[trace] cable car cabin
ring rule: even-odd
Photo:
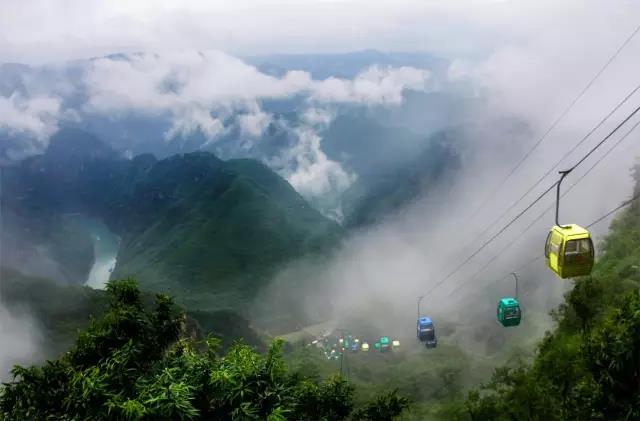
[[[434,348],[437,346],[437,342],[434,325],[432,321],[429,317],[419,317],[417,320],[417,337],[420,341],[425,342],[425,346],[428,348]]]
[[[385,336],[384,336],[382,337],[381,337],[379,342],[380,344],[380,351],[385,352],[389,350],[390,348],[390,342],[389,337]]]
[[[571,224],[562,227],[555,225],[551,229],[548,235],[545,247],[545,257],[548,267],[561,278],[567,278],[587,275],[591,273],[594,261],[594,248],[589,231],[575,224]]]
[[[519,326],[521,319],[521,311],[518,300],[514,298],[510,297],[500,298],[497,308],[497,319],[504,327]]]

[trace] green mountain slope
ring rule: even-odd
[[[257,161],[243,160],[223,162],[206,153],[195,153],[160,161],[150,170],[130,201],[137,202],[136,196],[149,195],[158,203],[149,216],[135,218],[142,221],[134,227],[134,233],[124,236],[114,276],[132,275],[140,279],[141,285],[152,289],[167,288],[179,296],[186,290],[191,291],[189,304],[201,307],[215,302],[227,305],[243,297],[252,296],[278,265],[306,253],[319,252],[339,239],[340,228],[312,208],[283,180]],[[188,174],[180,173],[186,169],[192,173]]]
[[[253,297],[280,265],[303,255],[324,250],[337,242],[341,236],[340,227],[317,212],[284,180],[259,162],[250,160],[223,161],[209,153],[199,152],[175,156],[159,161],[149,154],[129,160],[120,157],[94,137],[76,130],[62,130],[51,141],[51,145],[44,155],[31,158],[5,170],[3,208],[19,216],[23,226],[16,225],[16,232],[33,232],[45,240],[29,241],[31,236],[16,235],[34,250],[44,245],[56,250],[60,243],[47,243],[52,231],[58,230],[64,215],[77,213],[102,219],[121,240],[114,277],[136,277],[144,289],[170,292],[193,308],[239,308]],[[79,256],[77,263],[87,270],[94,256]]]
[[[0,303],[10,311],[29,314],[37,323],[41,341],[38,345],[44,358],[54,358],[67,351],[72,345],[79,331],[88,327],[92,318],[102,317],[108,306],[108,299],[104,291],[84,287],[59,285],[47,279],[31,277],[3,267],[0,271]],[[223,347],[228,348],[234,342],[240,340],[261,350],[265,349],[263,341],[251,327],[248,321],[234,311],[187,311],[187,325],[191,335],[200,338],[210,334],[220,339]],[[142,298],[146,305],[151,307],[154,300],[153,294],[143,293]]]
[[[345,226],[356,227],[376,223],[389,216],[414,200],[434,193],[438,187],[446,186],[447,177],[451,177],[460,167],[460,158],[446,136],[432,138],[430,144],[400,165],[387,167],[379,166],[377,171],[364,173],[344,194],[344,212],[346,216]]]
[[[24,367],[16,366],[12,372],[14,380],[0,386],[0,418],[10,420],[38,419],[109,420],[113,419],[144,420],[286,420],[391,420],[408,406],[408,401],[391,390],[359,405],[354,402],[354,388],[343,379],[335,377],[321,381],[288,370],[282,358],[282,343],[278,340],[271,345],[267,354],[263,356],[243,344],[235,344],[222,356],[217,341],[211,338],[196,342],[188,330],[185,315],[168,296],[159,293],[151,305],[146,305],[134,280],[111,281],[106,288],[107,305],[103,316],[94,320],[78,336],[70,350],[60,357],[41,366]]]

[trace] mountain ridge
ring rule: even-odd
[[[3,206],[22,217],[24,228],[46,234],[57,229],[63,214],[78,213],[103,219],[106,225],[122,239],[113,276],[122,277],[135,276],[144,289],[167,290],[182,299],[192,298],[198,308],[223,306],[237,307],[255,293],[279,265],[308,253],[321,252],[340,240],[341,228],[314,209],[283,179],[260,162],[248,159],[222,161],[210,152],[195,152],[173,156],[160,160],[147,154],[127,160],[105,145],[95,143],[97,138],[78,130],[63,130],[53,137],[47,152],[5,169],[8,174],[3,181]],[[33,220],[48,221],[36,227],[31,225]]]

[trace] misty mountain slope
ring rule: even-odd
[[[28,276],[11,269],[1,268],[0,297],[1,304],[10,311],[28,315],[31,323],[24,323],[23,329],[32,329],[41,336],[37,347],[44,356],[54,356],[65,351],[72,342],[79,329],[86,327],[90,315],[99,316],[106,306],[106,302],[102,297],[102,292],[83,287],[71,286],[61,286],[50,280]]]
[[[9,311],[26,317],[23,328],[33,330],[38,343],[33,345],[39,350],[36,359],[53,358],[68,350],[73,343],[78,331],[87,327],[91,318],[99,318],[106,310],[108,303],[104,291],[75,286],[61,286],[47,279],[30,277],[11,269],[1,268],[0,273],[2,280],[0,284],[0,304]],[[229,311],[187,311],[187,323],[193,335],[200,338],[211,334],[221,339],[224,349],[241,338],[247,344],[263,349],[263,341],[245,319],[235,312]],[[145,292],[143,298],[150,307],[153,303],[153,294]]]
[[[345,225],[351,227],[363,226],[379,222],[421,196],[427,195],[436,200],[446,186],[451,184],[454,176],[461,166],[460,156],[456,149],[456,139],[451,139],[449,132],[443,132],[429,138],[427,145],[420,149],[414,146],[411,154],[385,165],[381,163],[368,169],[358,179],[343,195],[343,204],[345,216]]]
[[[150,288],[169,288],[179,295],[184,295],[179,289],[199,291],[196,300],[199,307],[211,299],[213,294],[220,294],[219,304],[228,304],[239,296],[252,295],[277,265],[310,252],[318,252],[339,239],[340,229],[336,224],[326,219],[311,207],[283,180],[260,163],[248,160],[223,162],[206,153],[196,153],[161,161],[150,170],[144,182],[138,186],[136,196],[147,195],[154,191],[158,206],[147,219],[148,223],[136,227],[136,234],[125,236],[113,276],[133,275],[140,279],[141,284]],[[200,165],[200,172],[192,173]]]
[[[121,158],[106,146],[95,144],[96,138],[73,129],[55,136],[45,154],[30,158],[5,170],[3,206],[23,218],[29,228],[47,236],[65,214],[79,213],[103,219],[112,231],[122,239],[113,276],[135,276],[145,289],[169,291],[182,298],[191,298],[206,307],[216,305],[233,306],[256,291],[278,265],[305,254],[322,250],[339,240],[341,228],[315,210],[285,181],[261,163],[249,160],[223,161],[209,153],[201,152],[175,156],[159,161],[149,154],[129,160]]]

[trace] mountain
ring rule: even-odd
[[[351,112],[338,116],[333,123],[322,132],[324,151],[330,159],[340,162],[350,171],[357,174],[357,179],[342,195],[341,200],[345,227],[355,227],[374,223],[397,211],[410,202],[424,195],[446,181],[445,176],[454,174],[460,167],[460,159],[458,148],[466,141],[459,131],[452,129],[444,130],[429,136],[421,135],[403,127],[390,127],[382,125],[370,116]]]
[[[345,217],[345,227],[361,227],[379,222],[398,211],[411,202],[422,197],[427,197],[439,194],[438,188],[443,188],[450,184],[455,174],[461,167],[460,156],[455,146],[455,142],[449,142],[445,133],[430,138],[430,143],[413,157],[395,165],[379,165],[376,170],[363,173],[358,179],[343,195],[343,206]]]
[[[68,351],[42,365],[14,367],[12,379],[0,386],[0,416],[3,420],[58,419],[107,420],[113,419],[204,420],[239,419],[270,420],[392,420],[408,407],[409,401],[391,389],[363,402],[356,402],[353,386],[340,376],[331,376],[321,381],[317,376],[307,376],[298,371],[289,370],[284,361],[282,340],[273,341],[265,356],[243,343],[236,343],[224,353],[220,352],[219,342],[213,338],[194,338],[189,325],[189,316],[167,296],[159,294],[149,305],[133,280],[121,280],[108,283],[104,296],[108,303],[102,316],[95,319],[81,331]]]
[[[30,277],[11,269],[0,268],[0,305],[14,314],[28,314],[33,322],[28,326],[37,332],[39,354],[35,359],[55,358],[68,350],[73,343],[78,331],[87,327],[92,319],[101,317],[107,309],[108,299],[104,291],[84,287],[59,285],[48,279]],[[220,339],[224,348],[228,348],[233,342],[241,339],[247,344],[263,350],[264,344],[259,336],[251,327],[248,321],[235,312],[229,311],[187,311],[187,326],[194,337],[201,338],[211,334]],[[151,308],[153,302],[153,295],[146,292],[143,296],[145,304]]]
[[[58,132],[52,139],[46,152],[4,168],[2,205],[7,215],[11,215],[11,226],[3,250],[22,250],[13,254],[33,256],[46,255],[69,274],[63,279],[69,283],[82,284],[94,258],[90,252],[74,254],[73,263],[46,251],[64,249],[80,249],[87,246],[88,233],[76,224],[65,222],[77,215],[100,218],[121,241],[112,277],[135,276],[144,289],[170,292],[194,308],[237,308],[252,297],[280,265],[309,253],[320,252],[335,244],[341,237],[340,227],[317,212],[284,180],[261,163],[251,160],[222,161],[209,152],[195,152],[159,160],[151,155],[141,155],[131,159],[124,158],[93,136],[82,131],[69,129]],[[13,268],[23,262],[14,256],[3,256],[3,261]],[[70,234],[75,230],[84,236],[76,242]]]

